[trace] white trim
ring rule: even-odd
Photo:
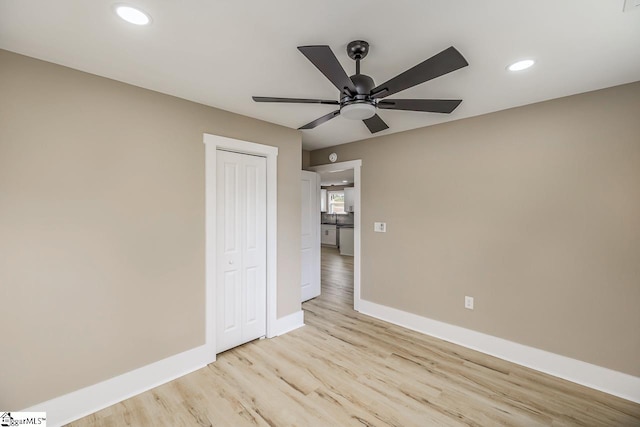
[[[361,169],[362,161],[358,159],[358,164],[354,168],[354,186],[355,190],[354,199],[354,268],[354,310],[359,311],[361,302]]]
[[[567,357],[464,328],[431,319],[361,299],[360,305],[361,313],[425,334],[432,336],[475,350],[539,371],[626,399],[640,404],[640,377],[637,377]]]
[[[215,285],[215,275],[216,261],[215,257],[210,261],[211,257],[207,251],[211,247],[215,252],[216,244],[216,167],[216,151],[214,146],[210,150],[205,145],[205,256],[205,335],[206,343],[210,346],[213,358],[216,361],[216,349],[215,342],[216,338],[215,317],[215,310],[216,306],[215,301],[216,290]]]
[[[304,311],[300,309],[300,311],[292,313],[277,320],[277,335],[282,335],[292,331],[300,327],[304,326]]]
[[[358,159],[358,160],[347,161],[327,164],[318,165],[309,167],[306,169],[320,173],[325,172],[330,172],[341,171],[350,169],[354,169],[362,166],[362,160]]]
[[[308,169],[320,173],[346,170],[350,169],[354,170],[354,254],[354,310],[360,311],[361,297],[361,174],[362,160],[356,160],[320,165],[307,168]]]
[[[217,150],[224,150],[266,157],[267,165],[267,305],[266,333],[267,339],[278,335],[276,314],[277,304],[277,162],[278,148],[274,147],[210,134],[204,134],[203,141],[205,145],[206,163],[206,259],[206,335],[207,343],[215,354],[215,318],[216,244],[216,166]]]
[[[58,397],[22,410],[24,412],[47,412],[47,425],[54,427],[64,425],[175,379],[206,366],[211,360],[210,350],[207,346],[203,345],[104,381]]]

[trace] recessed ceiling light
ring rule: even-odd
[[[345,183],[348,183],[348,180],[344,180],[341,182]]]
[[[128,22],[133,24],[142,26],[147,25],[152,21],[149,15],[142,11],[133,7],[124,5],[115,5],[115,11],[119,17]]]
[[[526,59],[524,60],[518,61],[508,66],[507,69],[510,71],[519,71],[524,70],[534,65],[535,61],[530,59]]]

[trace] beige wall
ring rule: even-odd
[[[362,159],[362,298],[371,301],[631,374],[640,377],[640,158],[640,82],[420,129],[311,152],[311,165],[324,164],[329,153],[335,151],[342,160]],[[373,221],[387,221],[387,234],[373,233]],[[463,309],[464,295],[475,296],[475,311]]]
[[[302,169],[305,170],[310,166],[311,152],[307,150],[302,150]]]
[[[204,244],[205,240],[204,163],[203,132],[278,146],[278,317],[299,311],[299,260],[301,134],[296,131],[0,50],[0,300],[2,305],[0,367],[0,408],[17,410],[100,381],[204,344],[205,310]]]

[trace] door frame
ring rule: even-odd
[[[278,148],[266,145],[206,133],[202,135],[205,146],[205,273],[206,282],[205,289],[205,300],[206,316],[205,333],[206,345],[213,353],[213,360],[215,360],[216,344],[216,306],[215,302],[216,288],[216,262],[217,258],[216,243],[216,201],[217,193],[216,180],[217,150],[224,150],[241,154],[256,155],[266,158],[266,263],[266,291],[267,295],[266,304],[266,337],[271,338],[276,336],[277,290],[277,164]]]
[[[347,161],[308,167],[306,169],[311,171],[320,172],[332,172],[353,169],[354,175],[354,243],[354,310],[360,311],[361,293],[361,175],[362,159]]]

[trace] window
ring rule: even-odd
[[[327,191],[328,199],[328,213],[333,214],[346,214],[344,207],[345,202],[344,195],[344,191]]]

